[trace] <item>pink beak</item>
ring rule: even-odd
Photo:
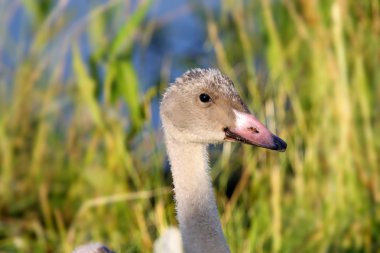
[[[230,128],[225,128],[224,130],[226,135],[225,140],[230,141],[237,141],[261,147],[282,152],[286,150],[287,146],[286,142],[272,133],[260,122],[252,115],[247,113],[241,112],[234,110],[236,118],[235,126]]]

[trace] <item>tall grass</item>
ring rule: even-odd
[[[238,144],[223,144],[223,150],[211,149],[214,182],[223,227],[232,252],[380,252],[380,124],[380,5],[378,1],[337,0],[333,1],[261,1],[222,1],[220,13],[212,13],[198,4],[191,4],[203,18],[208,37],[207,42],[215,48],[216,66],[232,78],[243,97],[260,119],[287,141],[288,149],[283,155]],[[95,5],[89,14],[71,23],[66,1],[11,1],[2,4],[1,53],[14,56],[12,64],[1,63],[0,71],[0,252],[70,252],[75,245],[91,241],[102,241],[118,252],[150,252],[154,241],[167,226],[176,224],[172,198],[170,174],[166,174],[165,152],[160,130],[152,128],[152,104],[166,85],[167,68],[163,67],[162,81],[143,93],[131,57],[134,43],[147,43],[156,24],[143,20],[152,3],[143,1],[134,6],[117,0]],[[23,33],[17,39],[10,35],[6,25],[19,8],[25,10],[31,21],[30,45],[24,48]],[[88,39],[92,51],[86,55],[78,40]]]

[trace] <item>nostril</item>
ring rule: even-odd
[[[247,129],[252,132],[256,134],[260,133],[259,132],[259,130],[255,127],[248,127]]]

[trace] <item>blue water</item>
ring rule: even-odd
[[[169,81],[172,81],[188,69],[196,67],[210,67],[215,65],[215,56],[212,48],[206,44],[206,26],[205,22],[193,7],[195,2],[190,0],[158,0],[153,1],[147,16],[145,22],[155,22],[157,26],[148,44],[143,46],[138,40],[133,47],[132,59],[141,85],[141,92],[158,83],[163,64],[168,64],[169,74]],[[17,1],[0,0],[0,21],[3,25],[0,29],[0,74],[2,78],[8,85],[12,85],[13,73],[29,53],[31,44],[35,37],[34,28],[36,19]],[[84,23],[84,19],[93,9],[109,2],[105,0],[92,0],[88,1],[68,0],[65,6],[56,14],[67,17],[66,26],[56,33],[53,39],[49,40],[43,49],[41,59],[48,60],[45,75],[50,76],[49,70],[53,70],[55,65],[64,63],[64,80],[69,80],[72,74],[71,67],[71,56],[69,47],[74,37],[79,47],[82,55],[85,60],[96,50],[89,40],[85,29],[79,34],[75,34],[77,27]],[[115,18],[111,22],[109,34],[115,34],[118,29],[129,16],[130,12],[138,2],[132,1],[128,11],[127,1],[120,1],[116,8],[112,9]],[[220,7],[219,0],[213,0],[204,2],[202,6],[212,12],[217,12]],[[152,108],[153,115],[157,115],[157,100]],[[54,1],[52,10],[56,9],[60,2],[66,1]],[[158,117],[153,118],[154,125],[158,125]],[[202,1],[197,1],[198,6]]]
[[[158,22],[158,27],[154,32],[149,44],[145,46],[135,44],[133,54],[133,62],[136,68],[144,90],[157,81],[164,59],[170,62],[171,80],[190,67],[208,67],[214,63],[214,55],[211,47],[207,48],[205,44],[206,40],[206,28],[205,23],[192,7],[192,1],[186,0],[157,0],[152,3],[145,22]],[[7,26],[0,34],[2,38],[0,43],[1,63],[13,70],[28,52],[31,42],[34,38],[32,17],[18,1],[10,1],[0,0],[0,16],[8,13]],[[60,46],[65,37],[70,36],[76,25],[93,9],[107,2],[103,0],[80,1],[70,0],[59,14],[69,17],[67,24],[46,46],[45,54],[53,54]],[[93,51],[85,32],[79,36],[79,44],[82,55],[87,59]],[[123,16],[117,13],[114,24],[111,28],[115,31],[128,18],[129,14],[126,10]],[[219,9],[219,1],[212,0],[203,6],[211,10]],[[54,8],[58,5],[59,0],[54,2]],[[132,6],[137,4],[134,0]],[[66,58],[64,54],[60,59]],[[124,4],[119,4],[124,8]]]

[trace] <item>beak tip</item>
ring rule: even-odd
[[[283,152],[285,151],[287,147],[287,143],[285,141],[278,137],[274,135],[273,134],[273,138],[274,146],[275,146],[274,150],[278,151]]]

